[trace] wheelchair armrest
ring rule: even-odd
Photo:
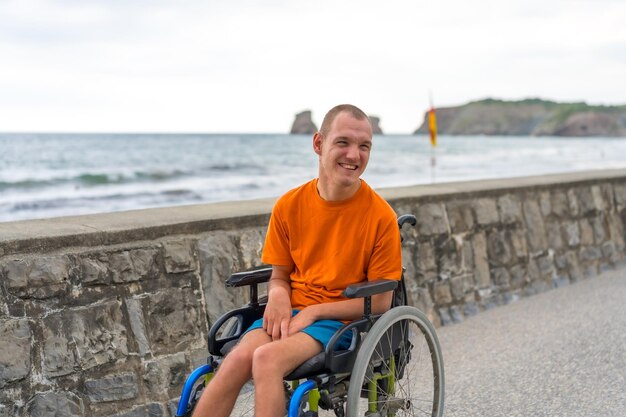
[[[222,315],[211,327],[209,331],[208,342],[208,349],[211,355],[222,356],[221,350],[224,345],[231,341],[238,339],[252,324],[256,320],[262,317],[265,309],[265,304],[248,305],[228,312]],[[218,338],[218,334],[223,326],[232,318],[236,318],[237,322],[234,326],[232,326],[226,334],[221,334]]]
[[[235,287],[246,286],[266,282],[270,279],[272,272],[272,267],[250,271],[246,271],[233,274],[227,279],[226,284],[227,287]]]
[[[374,295],[394,290],[398,284],[398,280],[381,279],[373,281],[367,281],[350,285],[344,290],[343,295],[348,298],[359,298],[370,297]]]

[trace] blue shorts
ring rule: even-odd
[[[344,325],[341,321],[333,320],[320,320],[301,330],[302,331],[321,343],[325,349],[330,340],[336,331]],[[352,332],[350,331],[344,333],[336,345],[335,350],[345,350],[350,346],[352,338]],[[252,330],[262,328],[263,326],[263,318],[262,318],[255,321],[246,331],[246,333]],[[300,311],[295,309],[292,312],[292,318]]]

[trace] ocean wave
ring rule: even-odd
[[[130,173],[81,173],[73,175],[61,176],[55,176],[52,174],[51,178],[32,178],[0,181],[0,191],[13,190],[31,190],[68,185],[72,185],[76,187],[91,187],[149,182],[149,183],[169,181],[192,175],[192,173],[181,170],[174,170],[170,171],[138,171]]]

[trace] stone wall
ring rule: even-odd
[[[259,266],[265,230],[273,199],[248,202],[214,204],[0,224],[0,416],[173,416],[185,375],[205,360],[207,327],[223,312],[246,301],[245,290],[227,290],[222,283],[231,273]],[[458,322],[480,311],[596,275],[603,270],[625,264],[626,189],[626,169],[539,177],[400,188],[379,191],[399,213],[414,213],[418,219],[417,228],[405,230],[403,258],[411,303],[423,309],[437,325]]]

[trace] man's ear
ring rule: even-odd
[[[321,148],[323,140],[323,136],[320,132],[316,132],[313,137],[313,148],[316,154],[321,155]]]

